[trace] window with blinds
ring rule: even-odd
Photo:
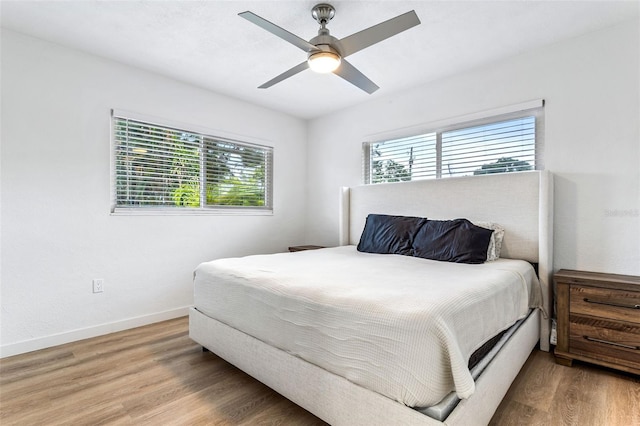
[[[541,109],[524,113],[486,119],[472,125],[461,125],[409,137],[375,142],[367,142],[363,143],[364,183],[369,184],[462,176],[479,175],[541,169],[540,150],[539,136]]]
[[[148,122],[117,115],[115,111],[112,119],[114,146],[115,201],[113,211],[138,210],[206,211],[219,209],[272,210],[272,148]]]

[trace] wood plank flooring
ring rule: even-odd
[[[188,338],[188,321],[186,317],[151,325],[0,360],[0,425],[9,425],[321,425],[325,423],[213,354],[206,352]],[[640,426],[640,381],[639,377],[578,363],[572,368],[556,365],[551,354],[534,351],[492,419],[492,425],[575,425]]]
[[[616,426],[640,426],[640,377],[584,363],[574,362],[573,367],[568,367],[556,364],[552,354],[535,350],[528,359],[498,408],[490,424],[495,425],[571,425]]]

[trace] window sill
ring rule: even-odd
[[[244,209],[234,208],[220,208],[192,209],[186,208],[182,209],[166,208],[116,208],[111,211],[110,216],[273,216],[273,209],[254,209],[248,208]]]

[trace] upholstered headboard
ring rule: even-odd
[[[531,171],[527,172],[510,173],[370,185],[364,185],[341,189],[340,218],[340,241],[342,245],[358,243],[368,214],[372,213],[426,217],[430,219],[445,219],[466,218],[472,221],[495,222],[506,228],[501,257],[523,259],[538,264],[539,277],[542,285],[546,312],[551,313],[550,291],[552,270],[553,216],[553,188],[552,175],[546,171]],[[548,350],[549,343],[549,320],[545,319],[542,326],[541,339],[541,349]]]

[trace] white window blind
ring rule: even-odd
[[[415,179],[436,178],[436,133],[432,133],[416,136],[368,144],[365,150],[369,167],[365,167],[366,175],[365,182],[370,183],[397,182]]]
[[[450,131],[442,133],[442,177],[472,175],[531,170],[535,169],[535,116],[528,116],[520,118]]]
[[[188,130],[171,127],[118,115],[114,112],[113,118],[115,202],[114,211],[146,209],[166,210],[247,209],[272,209],[271,195],[272,189],[272,148],[218,137]]]
[[[369,184],[474,175],[542,169],[541,153],[542,141],[542,107],[483,119],[466,124],[450,125],[445,128],[413,136],[373,142],[364,142],[363,147],[364,183]]]

